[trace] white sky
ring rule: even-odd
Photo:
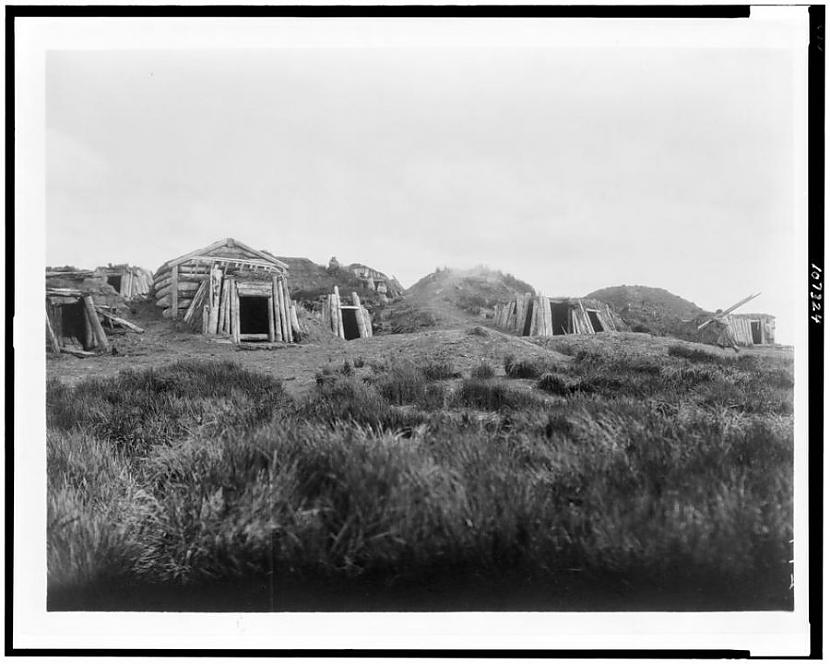
[[[273,43],[276,48],[166,48],[49,51],[46,62],[47,263],[85,266],[126,261],[154,269],[167,259],[229,236],[278,254],[365,263],[399,278],[406,287],[438,266],[469,267],[480,263],[515,274],[548,295],[582,295],[597,288],[623,284],[659,285],[708,309],[724,308],[753,291],[764,294],[743,311],[762,310],[778,315],[778,341],[792,342],[793,279],[799,170],[800,79],[803,53],[740,22],[628,21],[603,21],[604,38],[574,39],[586,22],[534,22],[530,34],[505,21],[455,21],[449,34],[446,22],[421,22],[401,40],[387,22],[362,21],[344,42],[341,22],[280,22],[272,33],[260,22],[253,44]],[[654,44],[654,33],[668,45]]]

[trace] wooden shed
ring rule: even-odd
[[[123,299],[98,271],[85,270],[47,270],[45,295],[46,301],[46,328],[48,349],[56,353],[63,352],[83,356],[110,351],[110,344],[106,330],[112,331],[120,328],[136,332],[144,331],[118,315],[124,304]]]
[[[494,320],[497,326],[513,331],[522,336],[550,336],[566,334],[588,334],[625,329],[624,323],[606,304],[595,300],[572,298],[549,298],[545,296],[535,296],[528,293],[507,303],[496,306]]]
[[[324,324],[324,328],[329,330],[336,336],[348,340],[373,336],[371,316],[366,308],[362,306],[359,296],[353,291],[350,304],[343,304],[340,297],[339,288],[335,285],[333,294],[327,295],[322,304],[322,316]]]
[[[295,303],[291,300],[287,283],[288,267],[268,252],[257,250],[230,237],[206,247],[167,261],[156,272],[154,282],[156,305],[162,308],[164,317],[184,320],[209,335],[226,334],[236,341],[272,341],[294,342],[299,329]]]
[[[98,267],[94,272],[103,276],[108,284],[112,286],[120,296],[126,300],[142,299],[150,295],[153,288],[153,275],[151,271],[138,267],[125,264]]]
[[[739,345],[745,346],[762,345],[770,345],[775,343],[775,317],[768,314],[731,314],[726,317],[726,321]]]

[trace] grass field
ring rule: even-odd
[[[793,379],[791,357],[744,355],[733,358],[680,344],[660,347],[659,354],[621,356],[603,347],[562,341],[556,349],[572,358],[566,363],[535,358],[484,360],[459,374],[451,362],[397,359],[346,360],[318,370],[314,387],[305,395],[288,394],[278,379],[224,360],[188,360],[67,385],[51,378],[47,385],[48,471],[48,603],[50,609],[291,610],[622,610],[789,609],[792,529]]]

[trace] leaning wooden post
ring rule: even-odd
[[[274,338],[278,341],[283,341],[282,330],[282,320],[280,320],[280,310],[279,277],[275,274],[271,276],[271,306],[273,310],[274,320]]]
[[[83,299],[94,336],[99,347],[103,349],[105,352],[109,350],[109,344],[97,314],[92,297],[89,295],[84,295]]]
[[[345,339],[344,327],[342,318],[341,301],[338,286],[334,285],[334,290],[336,301],[336,309],[338,329],[338,337]]]
[[[54,353],[60,353],[60,345],[57,337],[52,327],[47,310],[46,315],[46,326],[51,348]]]
[[[277,298],[279,313],[280,325],[282,340],[288,343],[290,339],[288,333],[287,316],[285,304],[285,296],[281,277],[280,277],[277,284]]]
[[[292,300],[290,306],[290,320],[292,328],[295,338],[299,338],[301,333],[300,326],[297,313],[296,303]]]
[[[290,343],[294,343],[294,337],[291,322],[291,302],[290,295],[287,284],[287,279],[283,278],[282,281],[283,300],[285,315],[286,340]]]

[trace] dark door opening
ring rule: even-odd
[[[762,340],[761,321],[750,321],[751,329],[752,340],[753,344],[763,344]]]
[[[262,296],[239,296],[239,312],[240,334],[263,334],[268,335],[269,331],[269,325],[268,308],[269,298]]]
[[[59,336],[69,340],[71,342],[76,341],[86,350],[90,349],[92,342],[91,331],[88,327],[88,323],[86,311],[83,301],[79,299],[76,303],[60,305],[60,329]]]
[[[360,338],[359,328],[357,321],[357,309],[353,309],[341,308],[341,313],[343,322],[344,336],[346,340],[350,340]]]
[[[553,334],[557,335],[568,334],[569,316],[569,307],[567,303],[557,303],[551,302],[550,305],[551,310]]]
[[[528,305],[524,322],[522,336],[530,336],[531,327],[533,310],[535,304],[532,300]]]
[[[106,278],[107,283],[113,287],[119,294],[121,290],[122,279],[121,275],[111,275]]]
[[[590,321],[593,328],[594,332],[600,332],[605,331],[599,319],[598,312],[591,310],[586,310]]]

